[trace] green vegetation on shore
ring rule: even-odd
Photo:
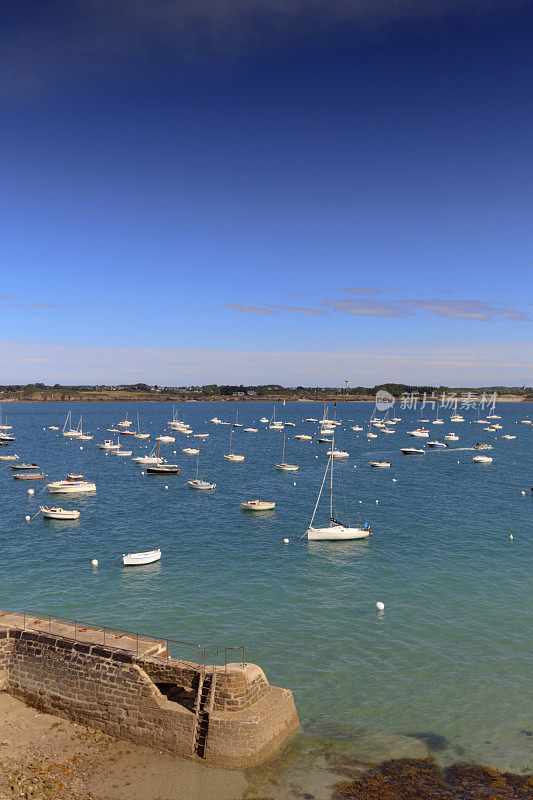
[[[532,401],[533,397],[533,387],[508,387],[500,386],[478,387],[421,386],[393,383],[382,384],[371,387],[360,386],[341,389],[337,387],[284,387],[276,384],[254,386],[213,384],[201,386],[153,386],[143,383],[127,385],[79,385],[65,386],[58,384],[50,386],[40,383],[0,386],[0,401],[69,402],[92,402],[103,401],[128,402],[151,401],[236,401],[294,401],[301,400],[328,401],[373,401],[378,390],[387,391],[399,400],[408,396],[427,397],[436,401],[444,396],[448,399],[454,395],[459,402],[467,396],[481,398],[484,394],[487,399],[496,393],[499,400]]]

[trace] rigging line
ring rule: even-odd
[[[310,524],[309,523],[309,528],[311,527],[314,520],[324,485],[327,475],[328,470],[332,457],[330,456],[324,475],[319,493]],[[307,535],[307,531],[297,540],[299,541]]]

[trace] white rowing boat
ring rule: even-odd
[[[125,566],[143,565],[152,563],[161,559],[161,552],[160,548],[155,550],[138,553],[123,554],[122,559]]]

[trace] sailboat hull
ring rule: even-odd
[[[310,527],[307,531],[307,537],[309,541],[340,541],[362,539],[366,539],[370,535],[370,531],[364,529],[347,527],[340,525],[335,525],[322,528],[314,528]]]

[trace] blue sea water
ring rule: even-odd
[[[215,493],[194,492],[184,484],[195,472],[196,458],[180,451],[198,440],[175,432],[176,443],[162,445],[164,456],[182,466],[179,476],[149,476],[128,458],[117,458],[96,448],[114,422],[138,412],[153,437],[147,442],[122,436],[123,447],[145,454],[173,416],[170,403],[115,404],[8,403],[3,408],[18,440],[8,449],[41,465],[50,479],[60,479],[72,470],[96,481],[97,494],[54,498],[53,503],[81,510],[79,522],[56,522],[37,517],[29,523],[24,519],[52,500],[41,484],[13,481],[10,468],[0,468],[0,545],[3,556],[0,608],[42,612],[196,642],[212,649],[246,643],[246,660],[261,664],[271,683],[293,689],[304,732],[332,740],[367,732],[380,735],[434,732],[450,743],[439,756],[449,762],[459,757],[514,771],[532,770],[532,502],[532,427],[519,421],[533,414],[532,404],[498,404],[503,430],[488,434],[465,412],[466,422],[429,427],[435,439],[454,429],[461,440],[423,457],[404,457],[398,448],[421,445],[405,433],[416,425],[416,412],[395,410],[402,419],[394,434],[365,439],[371,405],[362,403],[337,403],[337,446],[350,452],[350,459],[335,462],[337,515],[371,523],[374,536],[369,541],[337,543],[297,541],[309,523],[325,468],[327,446],[316,443],[317,426],[302,420],[322,416],[322,405],[301,402],[278,406],[278,417],[298,425],[287,429],[286,461],[301,465],[298,473],[278,473],[273,466],[281,457],[283,435],[258,422],[261,416],[271,417],[272,406],[261,403],[183,403],[177,410],[196,432],[210,433],[201,445],[200,474],[217,482]],[[226,462],[230,428],[208,423],[213,416],[233,422],[238,408],[239,422],[259,428],[257,435],[235,429],[232,451],[246,455],[243,463]],[[69,408],[96,437],[90,443],[64,439],[60,431]],[[163,550],[161,563],[125,570],[121,554],[157,547]],[[256,497],[276,501],[276,513],[262,516],[240,512],[240,501]],[[473,464],[475,441],[492,443],[492,465]],[[370,469],[369,460],[390,459],[389,470]],[[294,440],[295,433],[314,433],[313,442]],[[349,428],[356,420],[366,428],[358,435]],[[375,611],[378,599],[385,603],[385,613]],[[514,433],[516,440],[502,440],[503,433]]]

